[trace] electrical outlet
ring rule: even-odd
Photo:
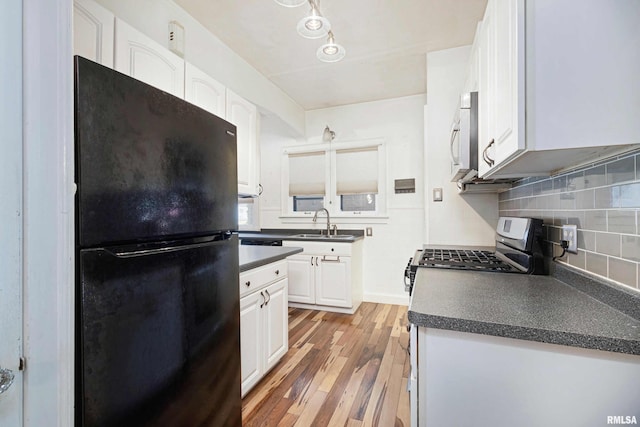
[[[565,240],[569,243],[567,251],[572,253],[577,254],[577,225],[562,225],[562,235],[561,240]]]
[[[373,227],[366,227],[366,236],[371,237],[373,235],[372,228]]]

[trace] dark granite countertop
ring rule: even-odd
[[[264,265],[281,260],[289,256],[303,251],[303,249],[295,247],[253,246],[247,246],[239,245],[239,254],[240,272],[246,271]]]
[[[338,230],[338,235],[351,235],[351,238],[342,238],[334,239],[320,236],[320,231],[316,229],[264,229],[260,231],[242,231],[238,233],[240,240],[253,240],[257,241],[264,240],[279,240],[302,241],[318,241],[327,242],[325,241],[352,243],[364,238],[364,230]],[[306,237],[299,237],[295,235],[306,234],[311,235]]]
[[[409,321],[419,326],[565,345],[600,350],[640,355],[640,295],[631,292],[616,296],[617,289],[598,283],[593,279],[569,271],[564,267],[555,267],[553,276],[537,276],[520,274],[495,273],[422,268],[418,269],[408,315]],[[593,295],[584,292],[595,291]]]

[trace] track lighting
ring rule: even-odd
[[[300,6],[306,2],[311,6],[310,12],[297,23],[297,30],[300,35],[306,38],[315,39],[328,36],[327,42],[318,48],[316,55],[318,59],[324,62],[336,62],[344,58],[346,51],[344,47],[336,43],[332,32],[330,23],[321,13],[319,7],[319,0],[274,0],[277,4],[287,7],[295,7]]]
[[[336,62],[345,57],[346,51],[342,45],[335,43],[333,32],[329,31],[328,36],[327,43],[321,46],[317,51],[317,55],[318,59],[324,62]]]
[[[311,5],[311,9],[308,15],[300,20],[297,25],[297,30],[300,35],[306,38],[313,39],[324,37],[330,30],[331,26],[328,20],[322,16],[314,0],[309,0],[309,4]]]

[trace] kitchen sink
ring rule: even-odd
[[[297,234],[295,235],[290,236],[292,237],[299,238],[320,239],[350,239],[354,238],[354,236],[345,234],[331,235],[309,234]]]

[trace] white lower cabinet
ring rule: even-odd
[[[633,355],[486,335],[419,327],[413,325],[411,337],[411,402],[412,426],[517,426],[526,427],[549,426],[587,426],[606,425],[611,416],[638,416],[638,403],[640,396],[637,381],[640,376],[640,363],[637,356]]]
[[[283,356],[288,350],[288,304],[287,291],[288,287],[287,270],[287,263],[283,260],[247,271],[240,274],[240,319],[242,396],[246,395]]]
[[[294,246],[303,247],[303,253],[288,257],[289,287],[289,305],[297,307],[311,308],[351,313],[355,312],[362,300],[361,257],[361,241],[350,243],[283,241],[283,246]]]

